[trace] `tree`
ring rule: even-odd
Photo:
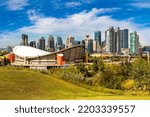
[[[92,68],[93,66],[93,72],[97,73],[98,71],[102,71],[103,72],[105,68],[104,62],[102,58],[95,58],[97,57],[93,58],[93,63]]]
[[[136,81],[136,89],[140,90],[144,90],[145,85],[146,86],[148,90],[150,87],[150,65],[144,60],[140,58],[141,59],[136,60],[133,64],[132,69],[130,74],[132,78]]]
[[[89,73],[88,70],[83,63],[79,63],[77,66],[77,68],[85,77],[89,77]]]

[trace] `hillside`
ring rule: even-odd
[[[52,77],[46,74],[41,73],[38,71],[29,70],[25,69],[20,69],[20,70],[9,68],[5,68],[1,67],[0,70],[0,99],[25,99],[50,99],[150,99],[149,95],[143,98],[144,97],[140,97],[134,96],[136,97],[130,96],[117,96],[110,94],[112,95],[96,92],[94,92],[89,90],[72,84],[56,78],[52,78]]]
[[[77,86],[65,82],[65,81],[53,78],[45,74],[43,74],[38,71],[28,70],[20,70],[4,69],[0,68],[0,99],[68,99],[72,98],[75,99],[79,97],[85,97],[96,96],[99,94],[94,92],[93,92]]]

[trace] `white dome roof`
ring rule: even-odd
[[[45,51],[35,48],[27,46],[17,46],[13,48],[13,51],[15,55],[19,56],[25,58],[23,57],[32,58],[45,55],[50,54],[50,52]]]

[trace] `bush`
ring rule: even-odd
[[[105,70],[105,66],[102,58],[95,58],[97,57],[93,58],[93,64],[92,69],[93,67],[93,72],[96,73],[99,71],[104,71]]]
[[[90,75],[87,68],[86,67],[83,63],[79,63],[76,68],[77,68],[78,71],[82,73],[85,77],[89,77]]]
[[[135,85],[135,81],[130,79],[128,79],[124,81],[121,83],[121,88],[124,90],[133,90],[133,89]]]
[[[144,60],[142,59],[138,59],[133,63],[131,73],[130,71],[131,78],[135,80],[136,84],[135,82],[136,87],[136,90],[149,90],[150,88],[150,65]]]
[[[74,66],[70,66],[70,67],[64,70],[60,73],[60,77],[65,80],[76,84],[77,83],[84,83],[85,81],[85,79],[84,74],[83,74]]]
[[[65,80],[75,84],[86,84],[90,86],[100,86],[112,89],[129,90],[150,90],[150,66],[145,60],[141,59],[137,59],[135,62],[131,63],[127,62],[127,61],[119,65],[116,65],[112,64],[108,66],[106,66],[101,58],[93,58],[93,65],[89,67],[85,66],[83,63],[81,63],[76,66],[70,66],[69,68],[65,69],[53,69],[49,71],[49,73],[54,75],[57,77]],[[89,68],[92,72],[93,73],[89,72]]]
[[[111,67],[107,66],[103,72],[101,71],[100,71],[96,74],[94,78],[92,78],[93,84],[93,85],[97,85],[98,84],[104,87],[114,89],[120,89],[121,86],[120,85],[123,78],[121,77],[123,76],[118,75],[118,72],[119,66],[115,66]]]

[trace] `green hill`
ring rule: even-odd
[[[84,97],[95,96],[98,94],[96,93],[77,86],[73,85],[62,80],[56,79],[57,78],[52,78],[46,74],[43,74],[38,71],[28,70],[20,70],[4,69],[0,68],[0,99],[68,99],[72,98],[75,99],[79,97]]]
[[[135,96],[118,96],[102,93],[91,91],[87,89],[80,87],[64,81],[56,78],[52,78],[50,75],[41,73],[39,71],[35,71],[26,69],[20,69],[20,70],[9,68],[5,68],[1,67],[0,70],[0,99],[10,99],[8,100],[15,99],[40,99],[150,99],[149,95],[143,98]]]

